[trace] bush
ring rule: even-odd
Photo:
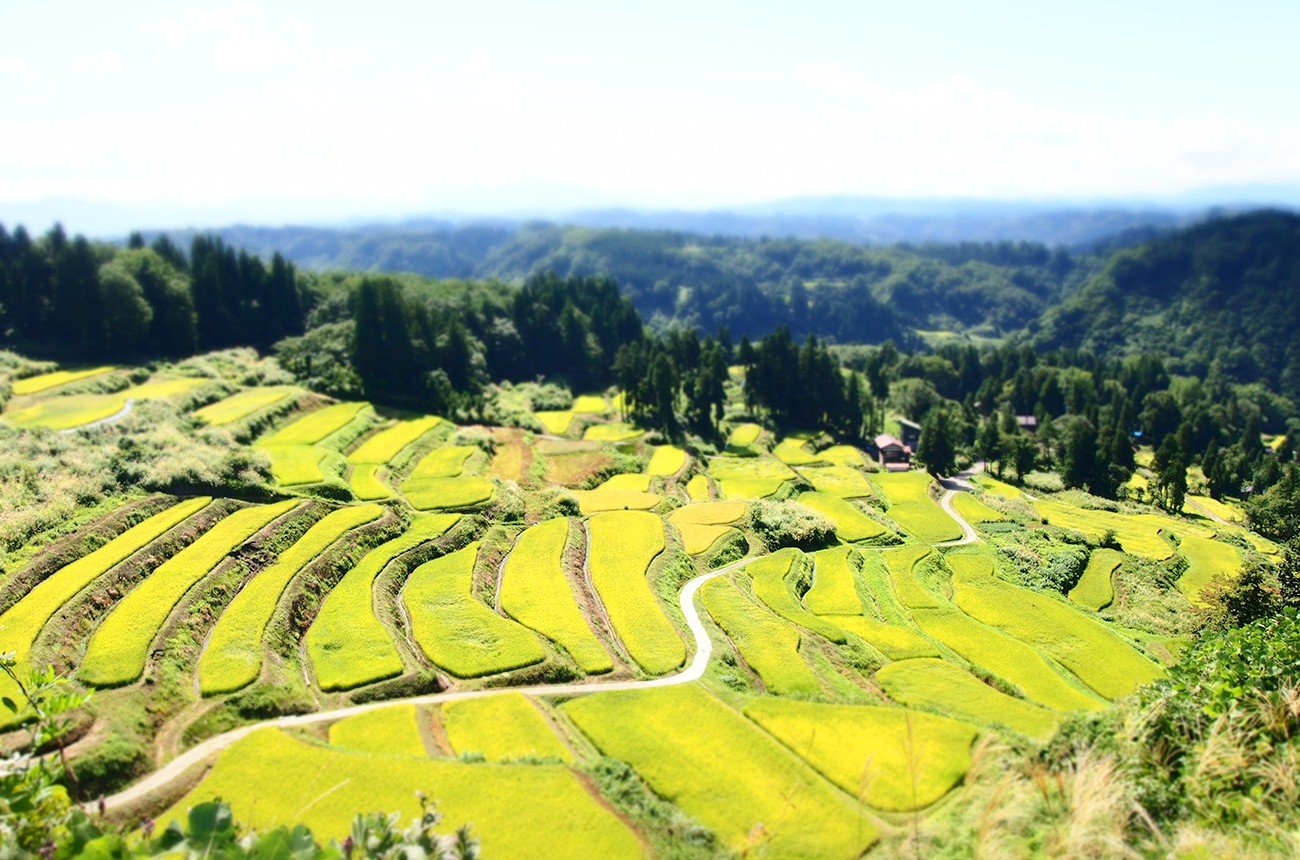
[[[789,502],[777,502],[762,500],[752,506],[749,515],[749,526],[771,552],[788,546],[804,550],[813,550],[835,545],[836,541],[834,526],[828,519],[815,513],[804,506]]]
[[[138,740],[111,732],[106,739],[87,753],[76,758],[69,767],[75,780],[77,794],[82,799],[93,799],[117,790],[148,770],[152,764],[147,746]]]

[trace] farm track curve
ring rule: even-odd
[[[106,809],[113,810],[132,804],[167,786],[207,760],[257,730],[270,727],[289,728],[326,723],[390,706],[407,705],[431,705],[512,693],[536,696],[575,695],[667,687],[693,682],[702,678],[712,655],[713,644],[695,605],[695,596],[702,585],[715,578],[739,570],[764,556],[740,560],[687,580],[679,595],[679,605],[695,643],[695,654],[685,668],[674,674],[651,679],[506,687],[444,692],[371,702],[308,714],[277,717],[233,729],[199,743],[132,785],[102,800]],[[954,546],[977,542],[979,537],[969,523],[951,507],[951,500],[965,483],[959,476],[945,484],[946,491],[940,505],[962,528],[963,538],[937,545]]]

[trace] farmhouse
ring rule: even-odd
[[[905,471],[910,469],[910,462],[913,451],[911,447],[892,435],[882,434],[875,437],[874,441],[880,464],[888,471]]]

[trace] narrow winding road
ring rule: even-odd
[[[266,727],[290,728],[329,722],[386,707],[400,705],[429,705],[513,693],[537,696],[554,695],[574,695],[666,687],[693,682],[702,678],[711,657],[713,645],[695,606],[695,596],[702,585],[713,579],[744,567],[757,559],[747,558],[692,578],[683,587],[679,596],[679,604],[695,644],[695,654],[689,664],[678,673],[653,679],[507,687],[454,691],[372,702],[308,714],[274,718],[234,729],[208,739],[182,753],[159,769],[104,801],[108,810],[118,809],[136,802],[163,788],[251,733]],[[962,528],[963,538],[935,545],[954,546],[969,544],[979,540],[975,530],[952,506],[952,499],[957,492],[971,489],[962,475],[944,482],[946,491],[939,504]]]

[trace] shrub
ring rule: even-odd
[[[760,500],[751,507],[749,525],[770,551],[791,547],[807,550],[814,550],[834,545],[836,541],[834,525],[826,518],[796,503]]]

